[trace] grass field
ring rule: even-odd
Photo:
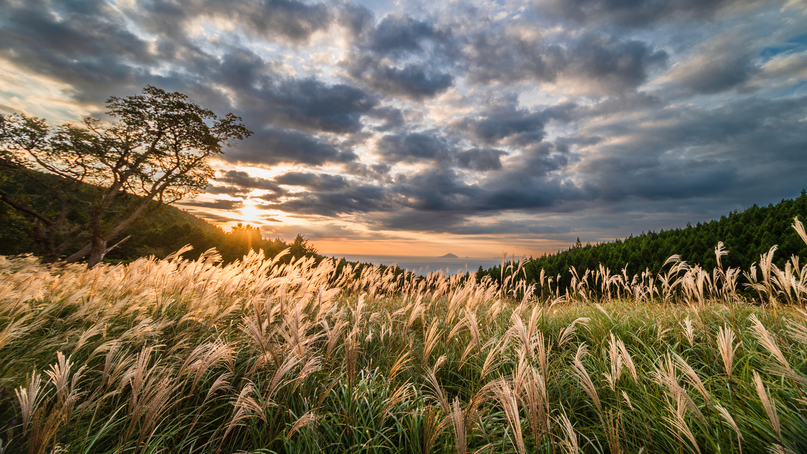
[[[772,265],[773,249],[753,270],[717,269],[708,271],[672,259],[660,276],[629,276],[604,269],[578,274],[568,289],[557,289],[548,277],[529,287],[520,277],[520,265],[511,264],[501,286],[461,275],[397,275],[368,267],[357,272],[347,267],[337,275],[332,260],[301,259],[285,265],[256,255],[223,267],[211,251],[196,261],[143,259],[124,265],[45,267],[32,258],[0,258],[0,436],[4,452],[135,453],[325,452],[535,452],[550,453],[807,452],[807,270],[794,257],[783,270]],[[744,290],[737,280],[744,273],[751,286]]]

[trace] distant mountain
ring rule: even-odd
[[[449,253],[439,257],[437,258],[450,258],[454,259],[458,258],[458,256],[454,254],[450,253]]]

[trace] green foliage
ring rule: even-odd
[[[733,212],[716,220],[671,230],[644,233],[621,240],[594,245],[580,243],[579,238],[576,245],[565,251],[529,259],[523,268],[528,282],[539,282],[542,269],[547,277],[560,276],[561,287],[568,286],[572,277],[569,268],[574,267],[582,277],[585,270],[597,270],[601,264],[613,274],[621,274],[624,267],[632,275],[648,270],[656,275],[670,256],[678,254],[682,260],[690,264],[698,264],[709,271],[717,266],[714,249],[720,241],[730,253],[722,259],[722,266],[747,269],[774,245],[778,245],[775,264],[780,267],[793,256],[807,257],[807,246],[790,226],[797,215],[802,221],[807,220],[807,194],[803,190],[800,196],[792,200],[783,200],[777,204],[764,207],[753,206],[742,212]],[[501,268],[497,266],[477,274],[478,280],[487,274],[496,281],[500,281]]]
[[[30,222],[6,205],[0,203],[0,223],[3,227],[0,230],[0,255],[16,255],[33,252],[38,249],[36,245],[31,239],[31,235],[27,233],[30,228]]]

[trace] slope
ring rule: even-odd
[[[688,263],[701,265],[705,270],[716,267],[715,248],[720,241],[730,253],[721,259],[723,266],[747,269],[774,245],[778,246],[775,262],[780,268],[792,255],[807,257],[807,247],[791,227],[794,217],[798,216],[803,221],[807,221],[807,192],[803,191],[799,197],[763,207],[755,205],[741,212],[733,212],[719,219],[675,229],[644,233],[621,240],[594,245],[578,243],[565,251],[529,259],[523,267],[528,281],[539,281],[541,270],[548,276],[560,276],[561,285],[568,285],[571,279],[569,268],[573,267],[582,275],[586,269],[595,270],[601,265],[610,269],[612,273],[620,273],[624,267],[630,276],[647,269],[656,274],[669,257],[675,254]],[[477,277],[489,275],[495,280],[500,280],[501,268],[497,266],[485,271],[479,270]]]
[[[239,259],[251,249],[264,251],[268,258],[291,246],[293,256],[297,257],[317,252],[304,237],[298,235],[293,242],[288,244],[280,239],[270,240],[262,238],[259,229],[248,225],[239,225],[228,232],[176,207],[155,202],[153,208],[137,223],[121,235],[115,242],[131,234],[130,239],[107,255],[106,260],[114,262],[134,260],[141,257],[152,255],[162,258],[188,244],[195,248],[184,257],[195,258],[210,248],[216,248],[226,263]],[[33,238],[33,222],[0,201],[0,255],[15,255],[29,253],[40,256],[41,252]],[[0,181],[0,186],[23,192],[32,203],[44,204],[48,196],[40,189],[41,185],[29,184],[35,179],[56,185],[62,182],[60,177],[36,173],[27,178],[23,174],[5,175]],[[123,195],[116,203],[119,210],[125,208],[133,196]],[[86,243],[82,237],[64,253],[68,255]],[[81,221],[85,213],[77,209],[68,214],[71,219]],[[85,184],[80,190],[89,198],[97,188]]]

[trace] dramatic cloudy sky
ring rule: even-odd
[[[183,92],[220,114],[234,112],[256,133],[216,161],[217,177],[203,194],[181,206],[225,227],[240,220],[261,226],[265,236],[291,239],[297,232],[307,235],[323,253],[434,255],[450,251],[459,255],[536,254],[565,247],[577,239],[594,242],[711,219],[726,212],[797,196],[807,182],[807,1],[727,0],[343,1],[322,3],[292,0],[82,1],[0,0],[0,110],[43,116],[53,124],[101,114],[107,97],[133,95],[147,84]]]

